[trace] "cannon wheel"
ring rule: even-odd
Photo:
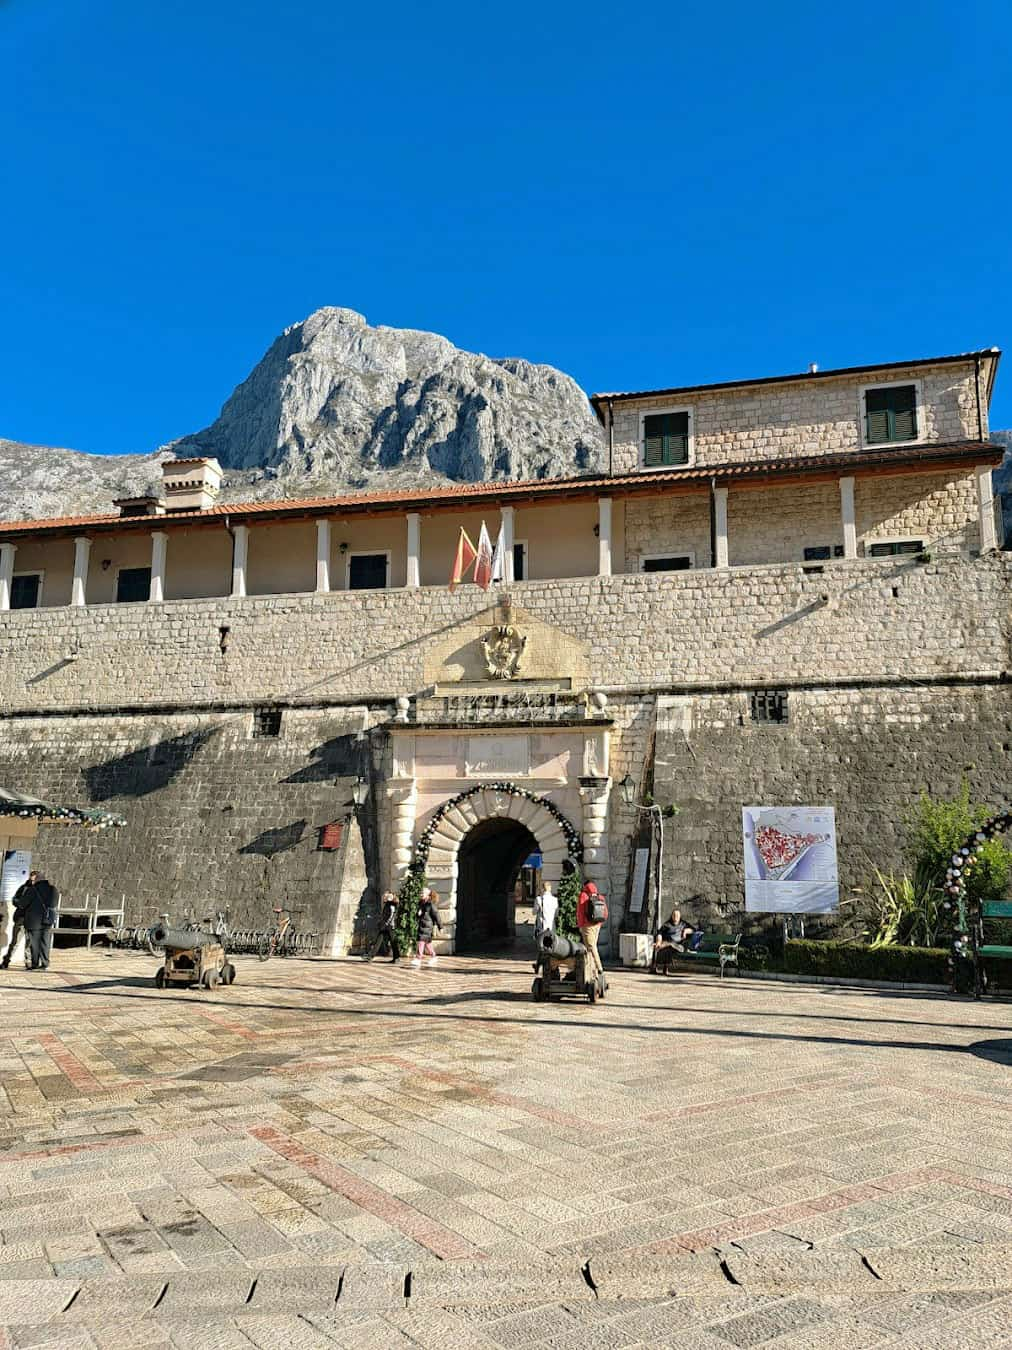
[[[234,983],[236,972],[234,965],[228,961],[222,968],[221,974],[223,982],[227,985]]]
[[[154,978],[155,987],[160,990],[164,989],[166,984],[165,968],[163,964],[157,971]]]
[[[218,972],[212,969],[204,972],[202,978],[202,983],[204,988],[209,991],[215,988],[219,982]]]
[[[593,981],[586,986],[586,992],[590,1004],[596,1004],[598,997],[598,988],[596,976]]]
[[[548,997],[544,982],[540,975],[534,978],[531,989],[533,998],[537,1002],[547,1001]]]

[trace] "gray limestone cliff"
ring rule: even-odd
[[[229,398],[211,427],[179,439],[152,455],[97,456],[0,440],[0,518],[34,517],[106,509],[114,496],[137,494],[159,479],[159,460],[169,456],[215,455],[226,471],[223,498],[288,497],[411,484],[565,477],[599,469],[603,461],[603,435],[584,393],[571,378],[551,367],[514,358],[496,359],[460,350],[438,334],[369,325],[364,317],[348,309],[324,308],[286,330]]]

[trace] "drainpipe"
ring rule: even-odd
[[[608,406],[609,425],[608,430],[608,468],[609,476],[613,475],[614,422],[613,411],[613,402],[609,399]]]

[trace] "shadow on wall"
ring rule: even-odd
[[[354,781],[363,765],[363,749],[357,733],[350,733],[325,742],[313,748],[310,764],[280,781],[286,784],[305,784],[329,781],[340,778],[349,778]]]
[[[298,846],[305,835],[307,822],[304,818],[284,826],[264,831],[237,851],[241,854],[252,854],[272,858],[277,854],[287,852]]]
[[[83,773],[91,801],[104,801],[114,797],[141,797],[162,790],[185,768],[216,733],[218,728],[209,728],[180,735],[85,769]]]

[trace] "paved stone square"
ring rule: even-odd
[[[726,1350],[730,1347],[1012,1346],[1012,1004],[690,975],[669,979],[615,970],[607,1003],[533,1004],[523,961],[445,958],[432,970],[377,963],[238,959],[238,983],[212,993],[155,991],[153,958],[129,953],[58,951],[49,973],[3,972],[0,1071],[0,1346],[599,1346]]]

